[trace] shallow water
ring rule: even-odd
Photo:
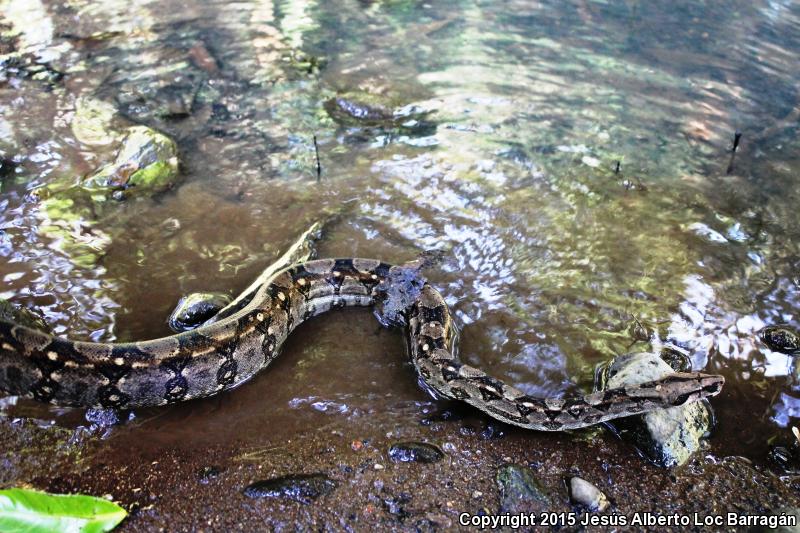
[[[531,393],[549,395],[591,390],[596,366],[617,354],[673,347],[687,354],[694,368],[726,375],[726,390],[712,402],[718,419],[710,451],[766,464],[769,445],[793,442],[790,428],[800,416],[800,385],[791,357],[769,351],[754,335],[764,325],[786,322],[798,327],[800,228],[797,217],[800,144],[797,138],[800,79],[800,6],[791,2],[644,2],[332,1],[155,2],[3,0],[0,4],[0,52],[21,53],[23,66],[6,62],[0,72],[0,297],[39,310],[56,333],[99,341],[146,339],[168,334],[165,320],[180,297],[190,291],[240,291],[315,220],[336,215],[319,246],[319,256],[371,256],[398,263],[430,248],[446,251],[446,263],[429,275],[462,323],[461,358]],[[398,332],[381,331],[366,310],[337,313],[301,326],[273,367],[236,391],[211,399],[140,413],[136,423],[112,432],[121,447],[195,449],[235,441],[249,446],[323,428],[334,433],[357,420],[401,425],[433,404],[417,386]],[[29,192],[45,184],[75,181],[111,160],[119,144],[76,127],[76,112],[87,101],[108,103],[114,112],[105,127],[116,132],[137,121],[165,132],[179,142],[182,181],[168,193],[103,204],[63,221],[49,219]],[[369,93],[429,124],[342,125],[331,118],[323,104],[338,93]],[[81,414],[22,402],[7,411],[77,425]],[[189,98],[189,110],[166,117],[153,109],[174,98]],[[741,130],[742,143],[729,173],[732,138]],[[318,139],[322,174],[317,181],[313,137]],[[318,66],[304,67],[307,57],[319,58]]]

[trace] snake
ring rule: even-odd
[[[460,360],[457,351],[458,328],[443,296],[420,275],[421,260],[394,266],[376,259],[342,258],[311,260],[290,266],[255,284],[232,307],[193,330],[153,340],[123,343],[102,343],[68,340],[0,318],[0,388],[10,394],[63,406],[120,409],[160,406],[214,395],[243,384],[276,359],[284,342],[294,329],[308,319],[336,308],[372,306],[382,324],[402,326],[409,356],[421,385],[437,397],[465,402],[492,417],[509,424],[540,431],[556,431],[583,428],[613,419],[686,404],[718,394],[724,383],[724,376],[692,372],[675,372],[655,381],[570,396],[543,398],[532,396]]]

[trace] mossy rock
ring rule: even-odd
[[[50,328],[42,317],[38,313],[26,308],[12,303],[6,300],[0,299],[0,319],[11,322],[19,325],[46,332],[51,332]]]
[[[145,126],[136,126],[129,129],[121,147],[114,162],[102,168],[96,173],[83,181],[81,185],[88,189],[126,190],[135,188],[136,194],[161,192],[171,187],[178,180],[178,164],[177,147],[174,141],[167,136]]]

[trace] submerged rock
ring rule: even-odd
[[[171,187],[177,179],[178,169],[177,146],[172,139],[152,129],[142,126],[136,126],[129,129],[114,162],[104,167],[84,181],[82,185],[89,189],[98,189],[126,190],[135,188],[136,192],[154,193],[163,191]]]
[[[117,425],[122,425],[133,419],[135,416],[131,411],[125,410],[98,408],[89,408],[85,414],[85,419],[91,424],[97,428],[102,429]]]
[[[500,512],[517,513],[542,512],[548,510],[551,504],[549,496],[530,468],[515,464],[507,464],[498,469],[496,476],[496,480],[500,493]]]
[[[761,341],[768,346],[770,350],[795,356],[800,355],[800,332],[796,329],[788,325],[777,325],[773,326],[768,326],[759,331],[758,335]]]
[[[0,319],[41,331],[50,332],[50,328],[42,317],[33,311],[21,306],[11,303],[6,300],[0,299]]]
[[[569,491],[570,499],[575,503],[584,507],[592,512],[601,512],[607,509],[610,504],[605,494],[588,481],[576,476],[571,478],[569,482]]]
[[[76,138],[83,144],[90,146],[106,146],[118,140],[119,134],[112,125],[116,112],[116,108],[107,102],[87,97],[77,99],[75,106],[75,113],[70,124],[71,129]]]
[[[175,83],[161,87],[155,92],[154,99],[154,110],[157,115],[166,118],[176,119],[188,117],[193,111],[194,102],[198,87],[190,84],[183,84]]]
[[[331,118],[340,125],[352,127],[363,126],[396,129],[408,134],[419,135],[425,135],[432,134],[436,128],[436,124],[424,119],[429,112],[413,105],[397,107],[397,102],[390,98],[369,93],[368,92],[340,94],[324,102],[323,106]]]
[[[323,58],[309,54],[301,50],[295,49],[291,49],[284,55],[283,59],[291,69],[299,73],[308,74],[314,74],[319,72],[325,65],[328,62]]]
[[[168,325],[173,331],[180,332],[194,329],[202,324],[228,305],[233,300],[229,295],[222,293],[191,293],[181,299],[176,307],[168,319]]]
[[[394,122],[393,106],[383,98],[367,93],[344,93],[336,96],[326,101],[324,106],[329,115],[336,121],[344,125],[365,124],[379,125]]]
[[[243,492],[246,496],[253,498],[285,498],[306,504],[310,503],[321,495],[328,494],[336,488],[336,482],[323,474],[293,474],[256,482],[245,488]]]
[[[13,176],[18,168],[18,164],[14,160],[10,158],[0,157],[0,180]]]
[[[713,424],[713,414],[707,400],[670,408],[657,410],[643,415],[617,419],[610,422],[623,438],[632,441],[639,450],[654,462],[664,467],[672,467],[684,464],[701,445],[701,439],[709,433]],[[614,388],[654,381],[674,372],[672,367],[655,354],[649,353],[633,353],[617,357],[609,364],[604,373],[605,388]]]
[[[203,467],[199,472],[198,477],[200,483],[204,484],[208,484],[215,479],[220,475],[221,471],[217,466],[212,465]]]
[[[658,356],[665,362],[676,372],[691,372],[691,361],[688,355],[671,346],[663,346],[660,350]]]
[[[444,457],[444,453],[437,447],[430,444],[418,442],[400,442],[392,445],[388,452],[390,458],[396,462],[411,462],[432,463],[440,461]]]

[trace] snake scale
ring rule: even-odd
[[[243,383],[272,362],[292,330],[307,319],[335,308],[376,305],[390,308],[380,321],[404,324],[410,357],[423,385],[444,398],[462,400],[501,421],[531,429],[553,431],[585,427],[612,419],[683,404],[719,393],[724,382],[723,376],[694,373],[674,373],[658,381],[571,397],[542,399],[530,396],[472,366],[461,363],[456,354],[456,328],[442,295],[423,280],[406,293],[400,312],[392,316],[392,291],[419,266],[394,266],[371,259],[330,259],[310,261],[288,267],[254,288],[231,311],[191,331],[149,341],[111,344],[70,341],[0,319],[0,388],[11,394],[60,405],[119,409],[163,405],[213,395]]]

